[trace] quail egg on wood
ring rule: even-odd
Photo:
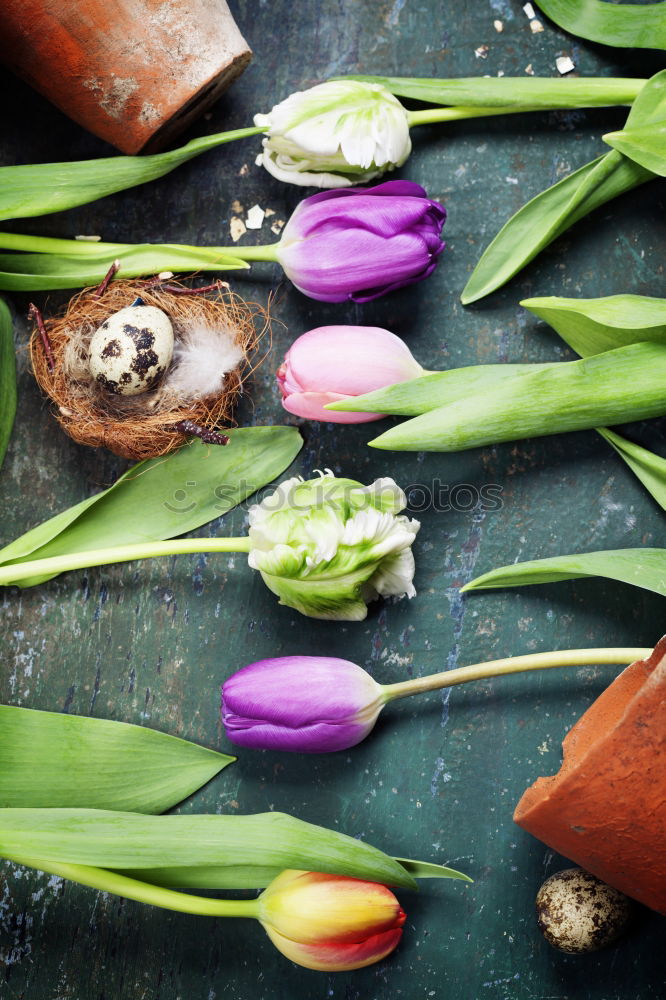
[[[633,905],[625,895],[581,868],[573,868],[558,872],[544,882],[536,896],[537,923],[545,938],[553,947],[570,954],[579,954],[595,951],[615,941],[627,927],[633,915]]]
[[[161,310],[138,299],[135,303],[109,316],[96,331],[91,340],[89,350],[89,364],[91,375],[100,387],[115,394],[132,396],[154,388],[163,376],[172,360],[174,345],[173,328],[168,316]]]

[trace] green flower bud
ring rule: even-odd
[[[399,513],[406,505],[406,496],[391,478],[383,478],[366,487],[354,480],[338,478],[327,472],[316,479],[304,482],[298,477],[283,482],[272,495],[250,509],[250,566],[259,570],[266,584],[280,599],[280,603],[316,619],[363,620],[367,614],[367,603],[381,596],[414,596],[413,578],[415,566],[411,547],[420,524]]]

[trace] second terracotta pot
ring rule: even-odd
[[[561,854],[633,898],[666,915],[666,636],[647,660],[637,661],[622,672],[576,723],[563,742],[564,761],[558,775],[538,779],[522,796],[514,815],[515,822]]]

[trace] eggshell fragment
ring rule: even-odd
[[[624,931],[632,917],[633,909],[628,898],[590,873],[577,867],[557,872],[543,883],[536,898],[537,923],[546,940],[557,949],[570,954],[581,954],[598,950],[615,941]]]
[[[174,337],[172,325],[166,313],[155,307],[142,304],[134,304],[117,312],[104,321],[92,337],[89,348],[89,365],[92,376],[101,388],[119,395],[133,396],[155,387],[166,371],[172,359],[174,346]]]

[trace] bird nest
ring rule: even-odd
[[[268,330],[268,313],[258,305],[246,303],[221,281],[201,291],[171,280],[167,283],[154,281],[113,280],[104,291],[90,287],[71,299],[63,314],[45,320],[34,310],[36,323],[29,345],[32,370],[39,385],[56,406],[55,417],[67,434],[80,444],[106,448],[120,456],[137,460],[167,454],[194,434],[213,444],[225,444],[227,438],[215,429],[229,422],[260,337]],[[165,312],[173,325],[175,347],[173,360],[158,387],[136,396],[115,395],[99,385],[89,369],[89,344],[94,333],[108,317],[138,299]]]

